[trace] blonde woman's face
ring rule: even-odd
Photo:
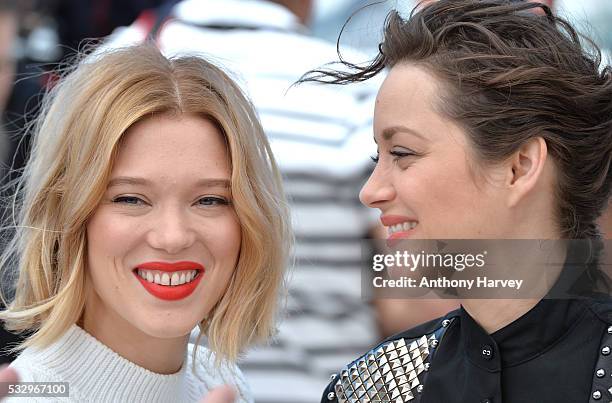
[[[187,115],[178,118],[161,115],[148,118],[134,125],[123,138],[105,195],[87,225],[88,274],[92,284],[87,295],[85,317],[93,318],[96,327],[107,326],[121,333],[130,329],[155,337],[167,338],[187,335],[211,310],[225,292],[235,269],[241,245],[241,228],[231,203],[230,180],[231,170],[226,147],[221,134],[215,126],[203,118]]]

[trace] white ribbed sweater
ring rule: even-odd
[[[184,364],[179,372],[169,375],[156,374],[131,362],[120,356],[75,324],[59,340],[44,349],[28,348],[10,365],[18,371],[22,382],[69,382],[70,399],[36,398],[9,398],[5,402],[41,402],[58,401],[81,402],[198,402],[210,389],[223,384],[232,384],[238,391],[238,403],[253,403],[250,391],[240,371],[236,366],[225,364],[219,368],[214,367],[214,355],[207,348],[199,346],[196,357],[196,375],[192,368],[192,345],[187,349]]]

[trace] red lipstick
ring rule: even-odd
[[[205,272],[204,267],[199,263],[188,261],[182,261],[173,263],[163,262],[148,262],[138,265],[133,272],[136,277],[148,292],[159,299],[171,301],[179,300],[187,297],[195,291]],[[170,273],[193,270],[197,271],[196,277],[191,281],[187,283],[175,286],[169,285],[162,285],[149,282],[138,275],[138,269],[147,270],[152,270]]]

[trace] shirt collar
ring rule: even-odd
[[[569,334],[581,315],[585,313],[587,306],[585,300],[563,300],[543,299],[538,304],[525,314],[513,322],[490,335],[475,321],[463,307],[460,311],[461,323],[461,335],[468,358],[476,365],[491,372],[501,370],[501,368],[516,365],[534,358],[541,354],[548,348]],[[491,356],[487,355],[486,349],[490,349]]]
[[[173,9],[173,16],[186,23],[206,26],[233,27],[257,29],[269,29],[295,31],[300,31],[304,29],[296,16],[283,6],[264,0],[183,0]]]

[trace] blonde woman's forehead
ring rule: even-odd
[[[148,118],[134,125],[124,136],[118,147],[117,157],[111,174],[113,178],[121,176],[135,178],[143,178],[149,181],[156,179],[177,180],[184,182],[183,178],[190,178],[190,182],[218,180],[229,180],[231,164],[227,148],[223,137],[214,124],[207,120],[196,116],[186,115],[176,118],[163,115]]]

